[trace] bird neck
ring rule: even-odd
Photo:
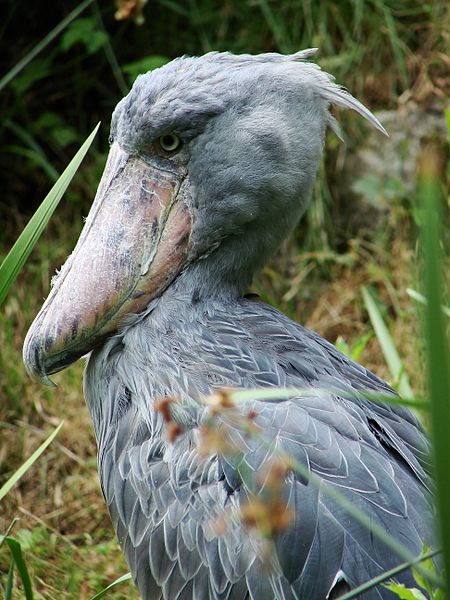
[[[251,275],[240,273],[239,277],[235,277],[230,273],[225,273],[209,261],[199,261],[189,266],[185,271],[183,271],[161,297],[163,303],[167,298],[182,300],[189,305],[197,305],[203,303],[208,303],[209,300],[228,303],[243,296],[251,280]]]
[[[229,301],[242,297],[250,284],[256,268],[254,261],[245,256],[245,251],[236,250],[233,245],[225,242],[208,256],[195,260],[180,274],[164,294],[174,297],[184,298],[193,304],[210,300]]]

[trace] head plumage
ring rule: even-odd
[[[256,102],[264,102],[271,94],[297,96],[313,96],[324,101],[325,106],[333,105],[354,110],[366,119],[376,128],[386,135],[385,130],[376,117],[360,102],[341,86],[335,83],[334,77],[322,70],[319,65],[308,60],[314,55],[317,49],[308,49],[289,55],[283,55],[275,53],[234,55],[228,52],[211,52],[199,57],[182,56],[162,67],[138,77],[130,93],[117,106],[113,120],[113,130],[118,128],[137,135],[144,127],[147,132],[171,129],[182,131],[188,138],[194,136],[201,130],[208,119],[234,105]],[[328,112],[326,118],[328,124],[340,136],[339,127],[333,116]]]

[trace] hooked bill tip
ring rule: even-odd
[[[33,379],[37,380],[50,387],[57,387],[55,383],[49,378],[44,368],[42,358],[42,348],[38,340],[29,333],[25,340],[23,352],[23,360],[26,370]]]
[[[56,388],[58,387],[56,383],[50,379],[47,375],[44,374],[40,379],[41,383],[42,383],[47,386],[52,388]]]

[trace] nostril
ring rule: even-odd
[[[47,334],[46,339],[45,337],[44,348],[44,349],[47,354],[50,350],[55,340],[54,336],[50,335],[52,334]]]

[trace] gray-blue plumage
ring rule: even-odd
[[[293,523],[275,536],[270,570],[263,565],[260,540],[247,531],[237,513],[251,491],[261,492],[264,485],[258,474],[280,450],[336,488],[415,556],[424,544],[436,546],[433,534],[433,509],[427,473],[429,445],[418,420],[405,408],[365,401],[362,391],[394,393],[390,387],[365,369],[342,355],[335,347],[267,305],[243,296],[254,274],[295,226],[309,201],[328,125],[336,126],[328,111],[330,103],[355,109],[382,130],[375,118],[315,65],[304,61],[310,51],[288,57],[272,54],[253,56],[212,53],[200,58],[183,58],[141,77],[115,110],[111,131],[112,144],[131,157],[180,177],[179,192],[191,220],[186,261],[158,283],[159,293],[137,314],[127,316],[112,335],[91,353],[85,374],[85,393],[98,441],[100,479],[113,524],[142,598],[149,600],[266,600],[321,600],[333,598],[401,562],[398,556],[304,475],[292,472],[286,475],[282,493],[293,515]],[[237,452],[198,454],[200,430],[209,412],[202,399],[223,387],[251,388],[286,387],[306,388],[310,392],[288,400],[248,401],[241,406],[243,417],[251,410],[264,438],[242,435],[237,426],[231,434]],[[64,350],[49,352],[43,360],[38,352],[45,344],[31,334],[25,354],[30,371],[41,375],[58,370],[68,363]],[[174,396],[173,417],[183,431],[172,443],[167,441],[162,414],[154,409],[156,400]],[[103,189],[119,190],[120,175],[139,163],[121,160]],[[182,140],[182,146],[172,154],[160,152],[156,140],[174,133]],[[68,341],[73,356],[82,354],[76,338],[79,324],[75,318]],[[377,587],[362,596],[368,600],[393,597],[385,588]],[[65,284],[78,257],[75,249],[73,260],[58,278]],[[227,529],[220,536],[212,524],[227,515]],[[148,180],[138,184],[143,204],[149,196]],[[416,585],[408,571],[396,578],[407,585]],[[152,237],[164,240],[155,220]],[[149,266],[141,266],[143,281]],[[122,206],[130,205],[126,193]]]
[[[149,316],[92,354],[86,373],[85,391],[98,436],[101,481],[112,520],[143,598],[296,598],[325,599],[340,571],[352,588],[402,561],[319,489],[292,473],[286,481],[286,492],[296,523],[276,539],[277,565],[269,574],[258,561],[258,549],[239,520],[231,521],[225,535],[217,537],[211,525],[232,507],[238,507],[247,496],[245,484],[249,469],[255,475],[273,455],[260,440],[234,438],[243,456],[237,465],[234,457],[198,458],[198,428],[204,417],[204,407],[190,402],[224,386],[251,387],[276,386],[343,390],[339,396],[324,393],[282,401],[246,403],[242,411],[254,410],[265,438],[332,484],[415,555],[432,539],[432,508],[424,468],[428,453],[427,441],[416,419],[404,408],[369,403],[355,394],[358,390],[391,391],[389,387],[360,366],[341,355],[333,346],[265,304],[245,299],[191,304],[191,299],[169,289]],[[174,395],[186,403],[186,415],[178,416],[187,431],[172,444],[166,442],[161,415],[153,411],[154,399]],[[388,591],[378,588],[364,595],[368,598],[389,598]],[[398,580],[415,586],[410,574],[399,575]]]

